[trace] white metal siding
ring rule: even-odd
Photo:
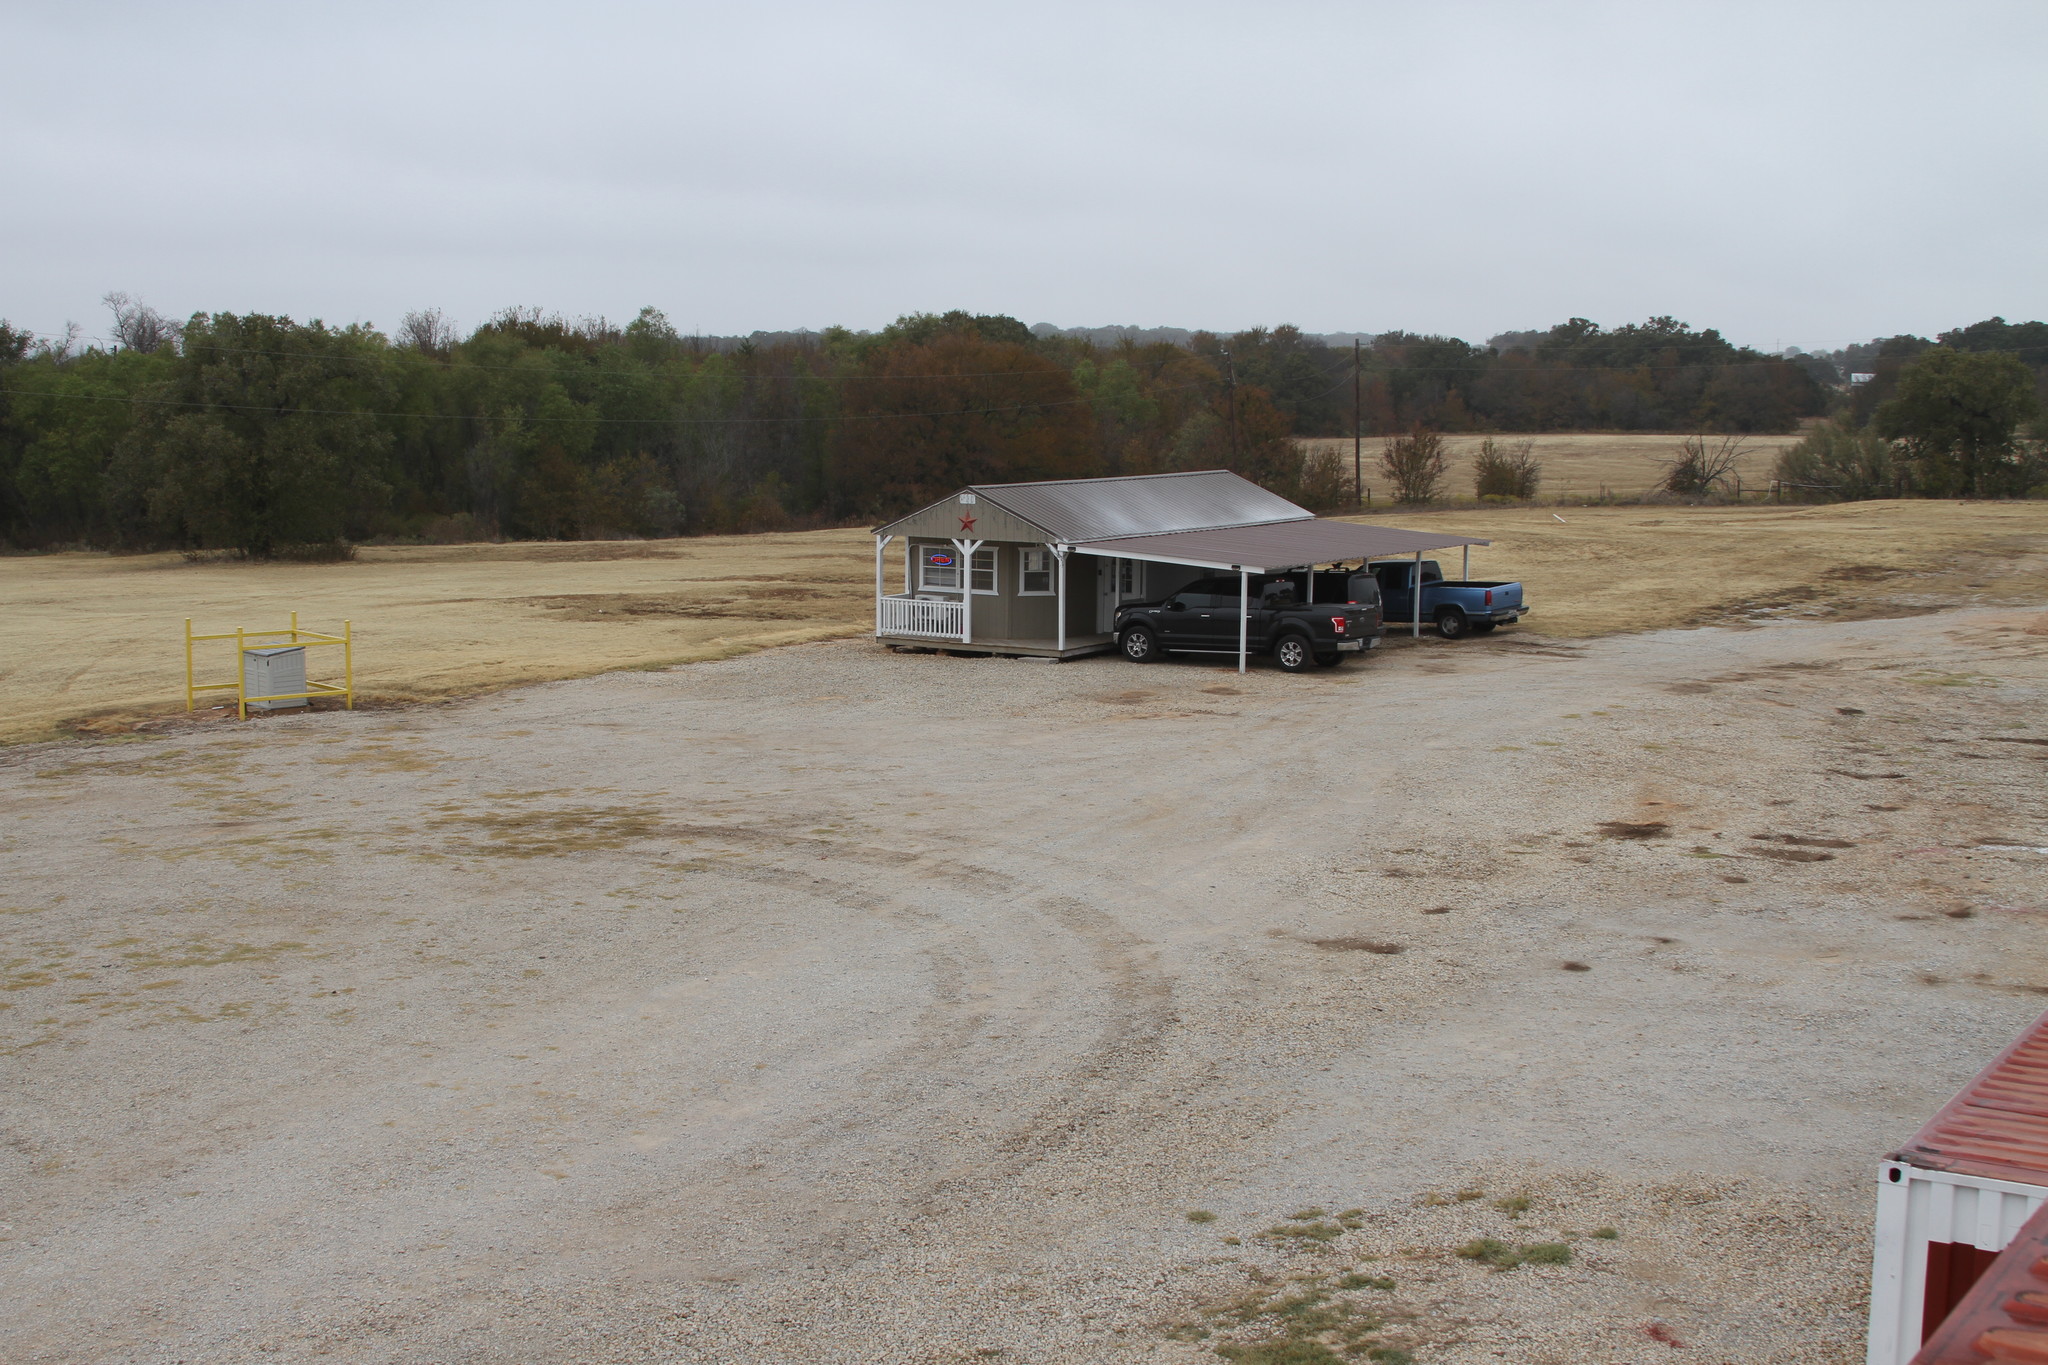
[[[2048,1188],[1887,1163],[1879,1171],[1867,1362],[1871,1365],[1907,1365],[1920,1348],[1929,1242],[1964,1243],[1990,1252],[2005,1249],[2022,1225],[2048,1197]]]
[[[286,646],[245,650],[244,680],[246,697],[290,696],[307,692],[305,648]],[[307,703],[302,697],[288,700],[249,702],[251,709],[272,710],[307,707]]]

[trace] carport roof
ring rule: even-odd
[[[1489,545],[1489,540],[1428,531],[1415,531],[1334,520],[1311,519],[1154,535],[1113,537],[1073,543],[1073,548],[1084,553],[1219,569],[1270,572],[1354,558],[1369,559],[1458,546]]]

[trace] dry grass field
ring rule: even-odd
[[[1627,497],[1657,488],[1662,478],[1661,462],[1677,454],[1684,436],[1667,434],[1614,434],[1540,433],[1494,435],[1490,438],[1503,445],[1529,440],[1544,470],[1540,496],[1546,500],[1599,496],[1604,492]],[[1769,435],[1742,438],[1743,452],[1735,467],[1745,487],[1766,487],[1779,451],[1797,442],[1797,435]],[[1474,495],[1471,461],[1485,435],[1450,435],[1445,438],[1452,465],[1446,491],[1453,497],[1468,498]],[[1378,472],[1377,461],[1384,438],[1368,436],[1362,444],[1366,487],[1384,500],[1389,482]],[[1353,448],[1350,438],[1307,438],[1300,443],[1306,448],[1338,450],[1348,472]]]
[[[190,564],[178,556],[47,555],[0,559],[0,742],[119,730],[182,710],[182,619],[202,632],[279,626],[294,608],[311,630],[355,622],[358,688],[371,705],[467,695],[524,683],[734,656],[754,649],[865,632],[871,610],[872,540],[856,529],[656,542],[587,542],[364,549],[352,564]],[[1534,610],[1525,629],[1573,638],[1713,621],[1894,614],[1965,604],[2017,604],[2048,599],[2048,503],[1879,502],[1825,507],[1480,509],[1375,514],[1370,520],[1489,536],[1494,546],[1474,552],[1473,575],[1525,580]],[[218,643],[201,667],[225,679],[232,650]]]

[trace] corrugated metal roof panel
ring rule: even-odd
[[[1077,544],[1077,548],[1090,553],[1264,572],[1349,559],[1402,555],[1448,547],[1491,544],[1483,539],[1330,520],[1308,519],[1263,525],[1183,532],[1174,534],[1107,538]]]
[[[1079,541],[1311,519],[1314,514],[1229,471],[1213,470],[1143,476],[972,486],[972,492],[1040,527],[1056,540]]]
[[[2044,1014],[1948,1103],[1891,1159],[1927,1169],[1949,1171],[2038,1185],[2048,1185],[2048,1014]]]

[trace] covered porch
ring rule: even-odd
[[[1115,601],[1099,601],[1116,584],[1114,566],[1099,574],[1092,560],[1075,567],[1068,548],[1055,542],[1000,542],[954,537],[939,542],[904,537],[901,554],[901,591],[889,591],[891,534],[877,534],[875,556],[875,636],[891,648],[941,648],[1058,659],[1079,657],[1112,649],[1116,640],[1110,629]]]

